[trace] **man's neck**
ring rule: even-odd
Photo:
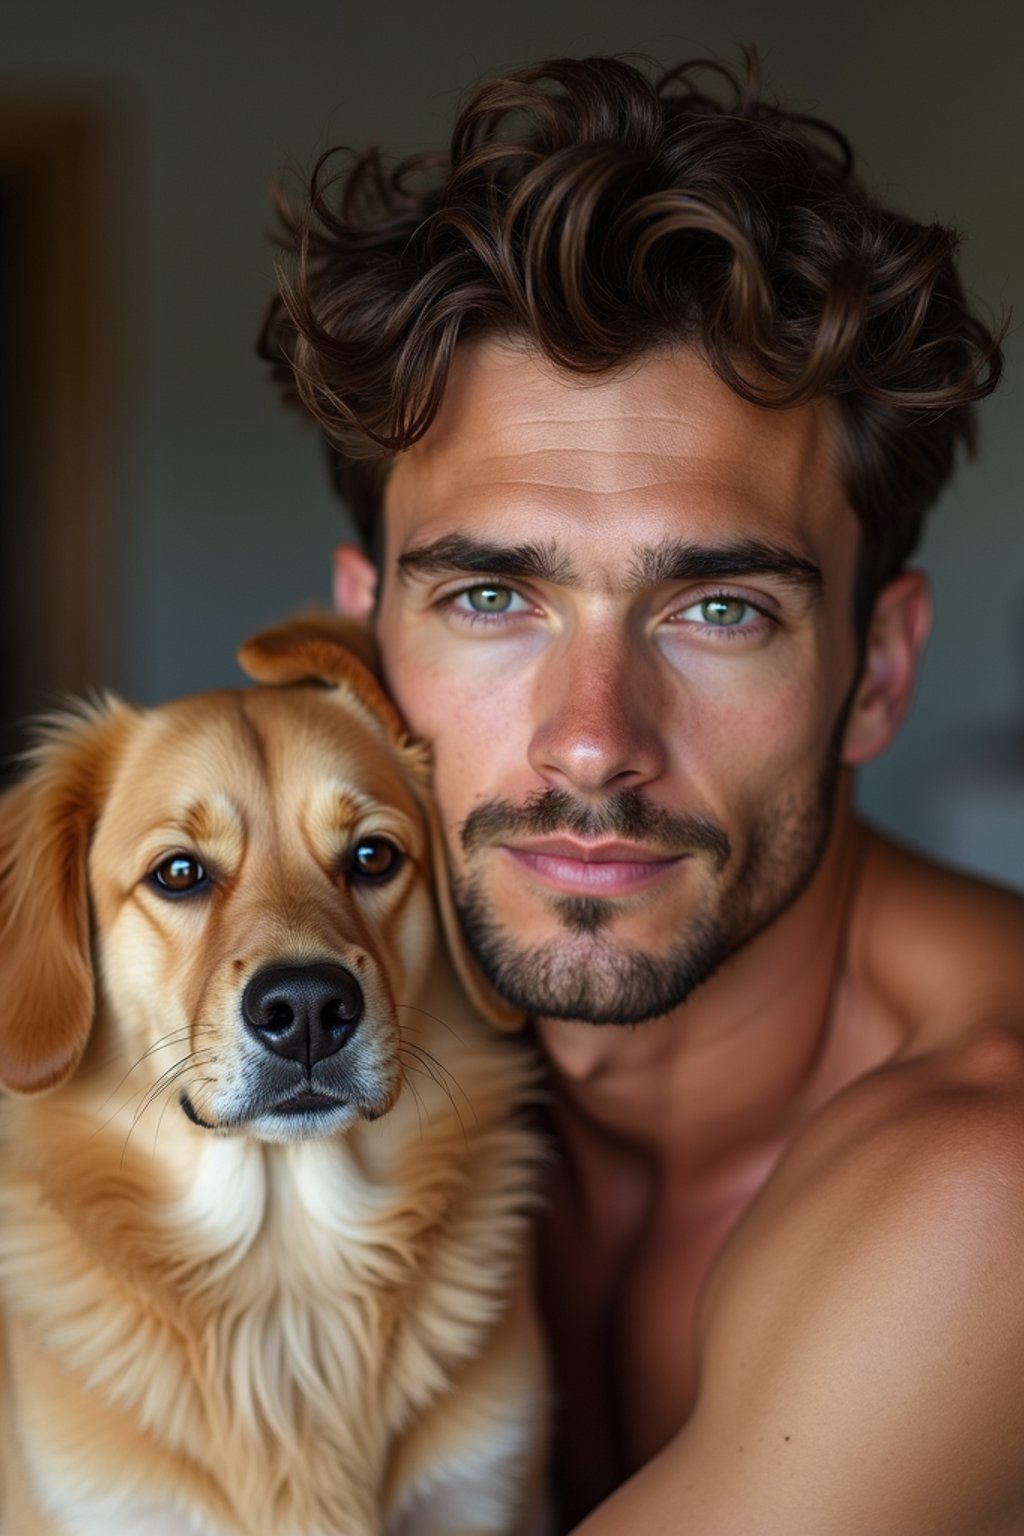
[[[729,960],[676,1011],[635,1027],[597,1026],[554,1020],[540,1020],[537,1029],[560,1089],[558,1114],[567,1138],[616,1142],[691,1179],[707,1177],[786,1142],[803,1119],[833,1091],[827,1052],[841,994],[851,975],[850,939],[856,891],[870,834],[841,806],[824,855],[811,881],[791,907]]]

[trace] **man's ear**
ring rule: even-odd
[[[903,572],[884,587],[875,602],[869,625],[862,672],[844,731],[842,761],[848,765],[864,764],[879,755],[896,735],[909,710],[919,662],[931,626],[932,604],[928,578],[921,570]]]
[[[364,553],[354,545],[345,544],[336,547],[333,552],[333,597],[335,609],[345,617],[365,621],[372,616],[377,595],[378,575],[376,568]]]

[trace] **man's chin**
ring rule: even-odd
[[[676,1010],[717,968],[726,954],[716,927],[695,919],[689,924],[685,942],[661,954],[632,946],[611,935],[605,913],[608,903],[586,903],[582,906],[602,909],[594,915],[588,910],[574,912],[572,922],[563,920],[556,935],[531,943],[470,907],[459,909],[463,927],[480,967],[499,994],[530,1017],[568,1020],[596,1024],[638,1025]]]
[[[659,955],[666,956],[681,933],[689,933],[695,921],[694,902],[692,898],[654,901],[648,895],[623,898],[532,892],[536,899],[508,901],[506,893],[498,889],[493,900],[479,901],[475,886],[468,905],[461,898],[457,904],[464,927],[471,934],[482,929],[493,936],[500,948],[510,944],[529,950],[576,946],[576,954],[590,954],[591,948],[585,941],[600,938],[601,948],[628,958],[634,954],[645,954],[657,965]]]

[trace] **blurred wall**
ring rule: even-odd
[[[897,206],[964,229],[966,281],[991,310],[1024,309],[1024,203],[1022,199],[1024,6],[980,0],[970,6],[926,0],[822,6],[809,0],[695,0],[684,6],[665,0],[522,0],[499,9],[466,0],[434,5],[405,0],[90,0],[4,0],[0,5],[0,101],[90,102],[108,121],[104,353],[115,429],[109,453],[110,523],[100,532],[111,643],[104,679],[142,702],[236,678],[232,655],[241,636],[299,604],[328,599],[328,550],[344,530],[313,434],[281,411],[253,355],[253,337],[272,282],[267,182],[277,167],[306,167],[322,147],[379,138],[399,152],[442,142],[462,92],[482,74],[560,52],[642,51],[665,62],[700,53],[736,58],[737,42],[758,43],[770,84],[791,105],[830,117],[853,138],[868,182]],[[1024,884],[1024,799],[1024,589],[1022,347],[1019,324],[1009,338],[1009,372],[1000,394],[983,408],[984,450],[938,511],[922,557],[936,585],[938,620],[912,719],[895,749],[862,775],[861,800],[872,815],[905,838]]]

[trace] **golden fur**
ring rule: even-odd
[[[247,669],[271,686],[195,697],[144,712],[111,700],[54,723],[26,779],[0,801],[0,1159],[0,1531],[5,1536],[135,1536],[192,1532],[255,1536],[448,1536],[519,1531],[537,1473],[544,1424],[542,1376],[522,1253],[537,1147],[517,1115],[531,1075],[522,1053],[478,1018],[510,1023],[452,941],[459,981],[439,936],[430,891],[431,819],[423,751],[409,741],[362,663],[326,623],[281,629],[243,648]],[[331,961],[359,977],[366,1013],[330,1069],[346,1073],[348,1107],[287,1117],[259,1107],[265,1055],[240,1026],[240,998],[249,978],[269,965]],[[380,884],[346,876],[353,840],[385,835],[407,854],[395,877]],[[152,870],[171,853],[189,852],[214,874],[213,888],[175,900],[153,886]]]

